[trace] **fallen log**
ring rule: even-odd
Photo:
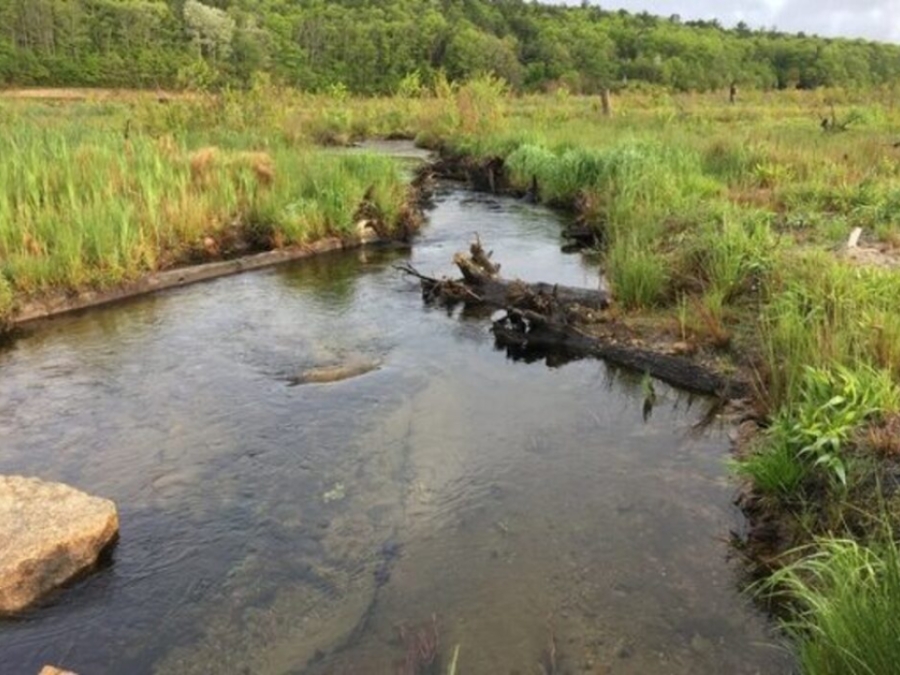
[[[460,279],[438,279],[421,274],[410,265],[397,268],[420,279],[425,300],[448,304],[463,303],[468,307],[486,306],[506,310],[506,315],[494,322],[492,330],[498,345],[515,357],[533,361],[535,356],[557,363],[575,358],[594,357],[644,373],[685,390],[727,399],[744,398],[752,393],[749,383],[722,375],[713,368],[691,358],[645,347],[623,338],[627,331],[622,325],[608,322],[604,325],[618,327],[612,333],[615,337],[601,335],[589,328],[603,317],[602,311],[609,307],[611,297],[601,278],[601,288],[596,290],[502,279],[499,266],[477,238],[467,254],[456,253],[454,262],[462,275]]]
[[[714,370],[687,357],[669,354],[603,337],[588,334],[575,325],[537,313],[509,308],[506,315],[493,323],[492,329],[497,345],[507,349],[513,356],[526,358],[531,353],[546,354],[564,350],[569,356],[593,357],[640,372],[648,373],[655,378],[685,390],[726,399],[744,398],[752,393],[748,382],[723,376]]]
[[[598,248],[602,243],[602,239],[601,232],[595,228],[581,223],[573,223],[564,229],[562,235],[568,242],[563,248],[571,251],[587,248]]]
[[[610,301],[610,294],[605,288],[591,289],[578,288],[541,282],[529,283],[517,279],[509,280],[499,276],[500,266],[491,260],[492,252],[485,252],[479,239],[470,246],[469,254],[457,253],[453,260],[462,275],[461,279],[437,279],[423,275],[409,265],[397,268],[420,279],[426,300],[437,300],[447,303],[463,302],[487,305],[502,309],[512,307],[546,312],[557,311],[561,308],[579,307],[585,310],[599,311],[608,308]]]

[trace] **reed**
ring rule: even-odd
[[[828,539],[817,541],[815,546],[794,553],[798,560],[775,573],[759,590],[768,595],[787,602],[793,607],[792,617],[784,625],[795,638],[799,648],[799,661],[803,671],[809,675],[879,675],[895,672],[900,653],[900,553],[896,540],[890,538],[867,545],[848,539]]]
[[[0,168],[0,305],[8,312],[12,304],[9,293],[18,298],[62,289],[69,290],[113,285],[153,271],[187,263],[307,242],[329,235],[353,236],[356,209],[367,199],[369,211],[390,228],[400,222],[408,195],[401,169],[389,158],[365,154],[341,155],[305,145],[296,146],[278,142],[251,144],[255,140],[234,136],[226,146],[192,145],[189,133],[157,135],[132,128],[127,137],[102,125],[80,127],[77,120],[36,124],[31,110],[7,123],[0,139],[0,153],[5,159]]]

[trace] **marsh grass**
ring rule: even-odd
[[[617,302],[628,309],[647,309],[659,306],[666,301],[669,285],[668,264],[661,253],[645,246],[640,237],[636,235],[618,237],[609,245],[606,255],[606,272],[612,281]]]
[[[862,363],[884,370],[895,378],[900,376],[900,324],[897,320],[897,300],[900,295],[900,276],[889,270],[858,266],[837,260],[830,254],[814,251],[794,252],[785,256],[770,286],[771,295],[763,309],[761,319],[761,336],[769,374],[769,400],[775,408],[796,400],[804,368],[809,366],[826,367],[837,364],[851,367]]]
[[[793,553],[799,560],[779,570],[758,589],[769,597],[788,603],[793,609],[792,618],[785,622],[786,629],[797,639],[801,668],[809,675],[885,675],[895,672],[900,656],[900,554],[896,540],[889,536],[882,540],[866,545],[850,539],[826,539],[817,541],[814,546]]]
[[[461,87],[439,82],[428,95],[354,99],[338,87],[328,95],[307,94],[278,87],[259,76],[248,91],[226,91],[215,94],[195,93],[157,98],[138,94],[64,103],[0,100],[0,155],[5,158],[0,170],[0,319],[8,316],[17,302],[41,292],[110,286],[158,269],[257,250],[308,242],[328,235],[353,236],[358,208],[390,230],[409,216],[407,178],[390,158],[357,154],[340,156],[319,146],[342,145],[371,136],[410,137],[423,132],[435,138],[462,130],[490,133],[501,123],[504,83],[484,77]]]
[[[719,349],[754,367],[759,384],[757,405],[768,414],[769,428],[733,465],[770,510],[793,524],[787,542],[814,542],[772,581],[795,601],[795,620],[789,625],[800,644],[804,673],[894,673],[900,650],[898,616],[900,597],[900,562],[894,542],[872,548],[835,538],[840,533],[865,539],[873,524],[859,515],[881,497],[878,479],[887,470],[879,461],[894,461],[900,355],[900,277],[896,271],[843,261],[837,251],[854,227],[863,227],[866,242],[888,248],[900,244],[900,156],[894,146],[900,115],[892,90],[866,92],[841,91],[750,93],[737,107],[700,95],[671,96],[657,91],[620,97],[615,119],[602,118],[587,99],[570,96],[522,98],[511,106],[505,122],[489,134],[451,133],[444,142],[468,155],[504,158],[513,185],[524,192],[535,182],[543,202],[576,209],[584,222],[602,231],[605,265],[617,303],[629,311],[671,316],[682,339]],[[847,133],[823,133],[818,123],[834,105],[839,118],[855,120]]]
[[[604,148],[596,149],[563,145],[553,148],[538,144],[522,144],[506,158],[512,181],[522,189],[536,181],[542,199],[552,204],[581,206],[582,215],[594,226],[603,230],[607,247],[608,272],[618,299],[629,309],[653,308],[672,298],[670,283],[675,272],[672,266],[672,237],[691,226],[691,217],[701,209],[704,200],[717,193],[719,187],[703,175],[699,156],[689,149],[668,147],[659,142],[644,140],[625,140]]]
[[[188,141],[170,132],[157,136],[132,130],[126,137],[96,119],[85,128],[53,121],[46,126],[34,125],[31,111],[8,122],[0,143],[0,154],[6,159],[0,166],[0,309],[10,311],[9,293],[19,297],[60,289],[103,287],[174,265],[310,241],[328,235],[351,236],[355,225],[354,213],[366,197],[371,212],[388,227],[398,224],[408,195],[402,171],[388,158],[365,154],[339,155],[304,146],[291,146],[277,142],[255,145],[234,131],[227,147],[211,146],[191,147]]]
[[[769,502],[788,506],[809,546],[770,581],[797,608],[789,628],[798,639],[805,672],[816,675],[893,673],[900,656],[900,558],[891,537],[870,546],[844,539],[821,539],[876,493],[871,463],[895,456],[900,368],[900,273],[840,261],[835,251],[855,226],[864,227],[866,242],[890,248],[900,244],[900,153],[894,146],[900,118],[895,89],[743,92],[737,106],[718,94],[672,94],[651,86],[616,97],[614,118],[601,116],[597,100],[563,93],[512,97],[499,80],[485,76],[466,84],[406,82],[402,96],[357,99],[338,86],[327,95],[289,91],[258,77],[249,92],[177,95],[162,105],[147,95],[58,105],[0,101],[0,323],[20,298],[46,291],[112,284],[182,262],[240,253],[241,247],[278,247],[334,234],[350,235],[360,205],[390,226],[403,218],[406,187],[393,162],[371,156],[340,156],[317,146],[342,145],[370,136],[414,137],[423,144],[482,159],[502,157],[514,187],[524,191],[536,180],[541,201],[578,210],[585,223],[602,231],[606,269],[617,301],[629,311],[670,317],[684,339],[699,339],[757,370],[760,406],[768,412],[769,429],[735,466]],[[823,133],[818,122],[834,108],[841,119],[855,119],[847,133]],[[845,530],[864,539],[871,526]]]
[[[801,489],[809,474],[809,465],[799,457],[797,449],[783,439],[773,438],[765,438],[749,450],[747,454],[734,463],[734,469],[738,474],[750,480],[756,492],[765,497],[780,499],[793,499],[802,494]]]
[[[65,103],[0,100],[0,156],[5,157],[0,170],[0,318],[8,316],[18,301],[49,291],[106,287],[166,267],[305,242],[331,235],[354,237],[358,211],[379,221],[383,232],[409,217],[408,179],[392,159],[358,153],[343,155],[319,148],[371,136],[412,136],[421,129],[438,135],[458,128],[467,114],[473,128],[487,130],[498,119],[494,104],[502,93],[499,82],[490,80],[420,98],[350,99],[345,92],[314,96],[277,87],[260,77],[250,91],[176,95],[160,102],[151,96],[134,95]],[[466,95],[470,106],[458,107]]]

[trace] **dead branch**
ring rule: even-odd
[[[746,382],[729,379],[685,356],[661,353],[638,345],[627,339],[593,335],[585,327],[596,322],[610,303],[610,295],[604,284],[596,290],[504,279],[498,275],[500,266],[491,260],[492,254],[484,250],[480,239],[476,237],[467,254],[457,253],[453,259],[463,278],[458,279],[438,279],[421,274],[408,263],[395,268],[420,280],[425,300],[505,309],[506,315],[494,322],[492,330],[498,345],[507,349],[512,356],[530,359],[536,352],[558,361],[561,354],[567,357],[594,357],[650,375],[683,389],[724,398],[741,398],[750,392]]]

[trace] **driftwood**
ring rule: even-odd
[[[604,117],[612,117],[612,112],[611,93],[609,88],[604,88],[601,92],[601,101],[602,113]]]
[[[706,366],[696,363],[687,357],[662,353],[650,349],[586,334],[576,324],[562,322],[535,312],[508,309],[507,315],[494,322],[492,330],[497,344],[508,349],[513,356],[529,353],[545,353],[564,349],[569,356],[591,357],[600,358],[610,363],[645,373],[679,388],[694,392],[729,399],[743,398],[751,393],[749,383],[726,378]]]
[[[599,248],[602,244],[602,233],[597,229],[583,223],[576,222],[565,228],[562,233],[567,242],[563,247],[564,252],[570,252],[579,251],[586,248]]]
[[[539,282],[535,283],[504,279],[499,276],[500,265],[491,261],[492,253],[485,251],[479,239],[475,239],[468,254],[457,253],[453,260],[462,275],[461,279],[436,279],[421,274],[409,265],[399,269],[420,279],[426,300],[438,300],[449,303],[462,302],[481,304],[503,309],[512,307],[546,312],[557,311],[561,308],[571,308],[576,306],[585,310],[603,310],[609,306],[609,293],[603,289],[592,290]]]
[[[506,315],[494,322],[492,330],[498,345],[507,349],[513,356],[529,359],[530,355],[546,356],[556,362],[577,358],[594,357],[644,373],[686,390],[728,399],[745,397],[751,392],[748,383],[727,378],[688,357],[663,353],[620,340],[590,334],[585,327],[597,320],[610,305],[611,297],[605,287],[595,290],[503,279],[499,274],[500,265],[492,261],[492,253],[485,251],[477,237],[468,254],[456,253],[454,262],[462,275],[460,279],[438,279],[422,275],[410,265],[397,268],[420,279],[425,301],[505,309]]]
[[[859,113],[854,111],[842,120],[838,120],[833,102],[830,106],[830,117],[822,117],[820,125],[823,131],[834,133],[847,131],[850,125],[860,121],[861,117]]]

